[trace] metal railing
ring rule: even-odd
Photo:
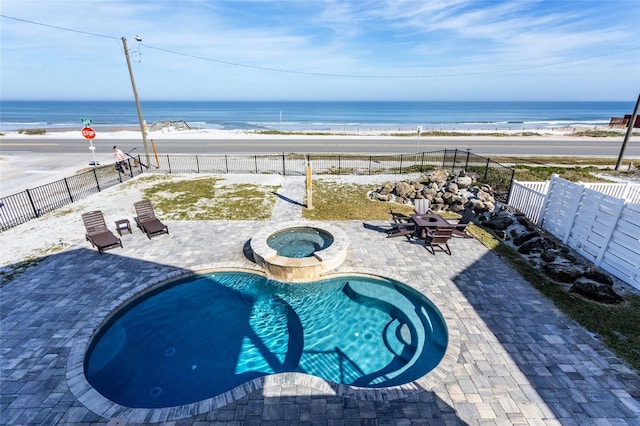
[[[182,173],[212,173],[227,174],[232,173],[257,174],[305,175],[307,161],[312,162],[314,174],[359,175],[421,173],[441,169],[456,173],[462,171],[475,174],[480,182],[489,184],[501,200],[506,202],[514,174],[514,169],[493,161],[489,158],[478,156],[470,152],[455,149],[409,154],[383,154],[373,155],[351,154],[307,154],[293,153],[242,155],[159,155],[157,168],[150,167],[149,172]]]
[[[120,183],[142,173],[142,165],[134,166],[134,162],[129,160],[130,167],[128,171],[124,172],[114,166],[114,164],[95,167],[88,171],[14,194],[0,198],[0,232],[31,220]]]
[[[279,174],[284,176],[305,175],[307,161],[311,162],[315,175],[364,175],[424,173],[435,170],[444,170],[457,173],[463,170],[476,176],[479,182],[490,185],[497,200],[506,202],[513,180],[514,170],[484,157],[456,149],[410,154],[369,155],[355,154],[312,154],[290,153],[245,155],[241,154],[213,155],[164,155],[158,157],[158,164],[145,169],[139,160],[133,163],[129,158],[130,169],[126,174],[111,165],[94,168],[89,171],[12,195],[0,199],[0,231],[6,230],[122,182],[144,172],[161,173],[263,174]]]

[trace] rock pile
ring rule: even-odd
[[[477,223],[487,229],[492,231],[496,236],[515,249],[548,277],[557,283],[566,287],[569,291],[580,295],[588,299],[607,304],[619,304],[625,300],[614,289],[614,280],[607,274],[553,237],[536,228],[522,213],[513,212],[507,207],[502,207],[493,212],[483,214],[478,219]]]
[[[476,177],[463,171],[457,174],[452,174],[441,170],[428,173],[422,182],[414,181],[399,181],[394,184],[388,183],[368,193],[368,197],[373,200],[412,205],[414,199],[429,199],[431,210],[436,211],[445,211],[460,212],[466,208],[470,208],[477,212],[486,212],[493,211],[496,203],[491,187],[485,184],[478,186]]]

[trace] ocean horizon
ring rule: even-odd
[[[420,126],[425,130],[526,130],[558,128],[576,126],[607,126],[611,117],[621,117],[632,112],[635,103],[619,101],[442,101],[435,102],[421,101],[141,101],[142,116],[149,125],[161,121],[184,121],[193,129],[310,131],[361,131],[365,130],[414,131]],[[0,105],[0,131],[9,131],[38,128],[59,129],[82,127],[82,119],[92,119],[92,126],[115,128],[139,125],[135,101],[13,101],[1,100]]]

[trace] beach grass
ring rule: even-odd
[[[41,128],[35,128],[33,129],[20,129],[16,132],[19,134],[32,135],[43,135],[47,134],[47,129]]]
[[[427,130],[420,133],[420,137],[454,137],[465,136],[474,137],[478,136],[485,137],[539,137],[543,136],[542,132],[529,130],[513,131],[502,131],[498,129],[494,131],[473,131],[469,129],[458,129],[456,130]],[[364,132],[356,130],[351,131],[346,130],[340,131],[295,131],[273,130],[264,130],[252,131],[251,133],[262,135],[290,135],[313,136],[333,136],[337,135],[354,136],[363,136],[368,135],[373,132]],[[586,129],[563,133],[564,136],[575,137],[592,137],[596,138],[611,137],[619,137],[625,133],[625,129],[617,130]],[[381,136],[416,138],[418,132],[379,132]],[[639,136],[640,132],[633,131],[631,136]]]

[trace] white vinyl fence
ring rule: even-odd
[[[508,204],[523,212],[527,217],[539,226],[561,240],[598,266],[636,288],[640,290],[640,184],[589,184],[569,182],[554,175],[549,182],[514,182]]]

